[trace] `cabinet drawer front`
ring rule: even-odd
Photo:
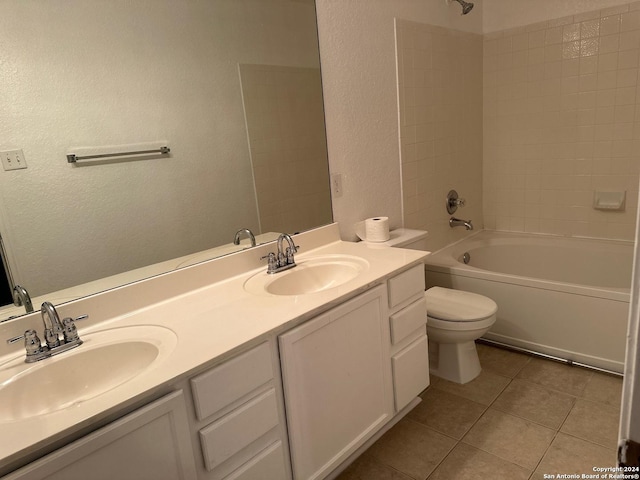
[[[279,441],[270,446],[240,468],[224,479],[226,480],[286,480],[288,476],[284,462],[284,455],[282,443]]]
[[[429,385],[428,342],[426,334],[415,341],[400,352],[392,357],[392,363],[396,411],[399,411],[414,399],[421,392]]]
[[[399,305],[413,296],[425,290],[425,272],[423,264],[419,264],[400,274],[388,280],[389,298],[389,307],[392,308]]]
[[[423,298],[413,303],[396,313],[390,316],[391,339],[392,344],[396,344],[418,329],[425,326],[427,322],[426,300],[423,296]]]
[[[200,436],[205,463],[209,472],[213,469],[278,425],[279,420],[275,390],[273,388],[200,431]]]
[[[234,358],[204,373],[193,378],[191,382],[196,413],[199,420],[203,420],[269,381],[273,376],[271,355],[269,343],[263,343],[257,347]]]

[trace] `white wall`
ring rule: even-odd
[[[407,20],[452,28],[475,33],[482,33],[482,0],[476,1],[474,11],[461,17],[459,4],[448,5],[442,0],[317,0],[317,8],[329,159],[331,172],[343,174],[343,197],[333,199],[334,220],[339,221],[343,239],[355,239],[353,224],[365,218],[377,215],[389,216],[392,228],[402,226],[402,217],[398,121],[398,109],[394,23],[395,17]]]

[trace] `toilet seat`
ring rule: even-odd
[[[482,328],[482,324],[489,322],[486,326],[490,326],[495,320],[494,316],[497,311],[497,304],[492,300],[484,296],[469,292],[456,290],[440,287],[432,287],[425,292],[425,297],[427,309],[427,316],[433,320],[440,320],[439,324],[444,324],[443,328],[453,329]],[[465,328],[464,323],[473,322],[473,327],[469,326]],[[452,324],[459,323],[458,328],[453,328]]]
[[[427,317],[428,319],[427,326],[429,328],[438,328],[442,330],[455,331],[464,331],[486,329],[490,328],[494,324],[496,319],[494,315],[488,318],[472,321],[465,321],[461,322],[457,321],[443,320],[432,317],[428,313]]]

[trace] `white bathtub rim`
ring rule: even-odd
[[[546,241],[556,241],[560,242],[570,240],[589,243],[594,242],[625,246],[632,245],[635,243],[631,240],[580,236],[570,236],[544,233],[530,232],[519,232],[499,230],[481,229],[470,234],[437,250],[430,252],[430,256],[435,256],[446,250],[451,249],[461,243],[477,241],[476,237],[481,236],[486,234],[493,235],[492,241],[501,240],[507,240],[516,238],[526,240],[543,239]]]
[[[550,240],[566,241],[567,237],[536,234],[522,234],[510,232],[502,232],[490,230],[481,230],[427,256],[425,260],[426,270],[435,272],[480,279],[502,283],[511,283],[536,288],[607,299],[628,303],[630,299],[630,288],[616,288],[575,284],[491,271],[463,264],[448,252],[461,253],[456,251],[458,245],[464,242],[466,247],[464,250],[471,250],[481,241],[474,238],[483,233],[497,236],[491,239],[490,245],[498,244],[502,241],[517,239],[536,241],[530,237],[534,235]],[[572,239],[610,243],[626,246],[633,242],[613,240],[587,239],[572,237]]]

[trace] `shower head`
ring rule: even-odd
[[[473,3],[464,1],[465,0],[446,0],[447,4],[451,4],[452,1],[455,1],[459,3],[462,7],[462,15],[466,15],[467,14],[473,9],[474,5]]]

